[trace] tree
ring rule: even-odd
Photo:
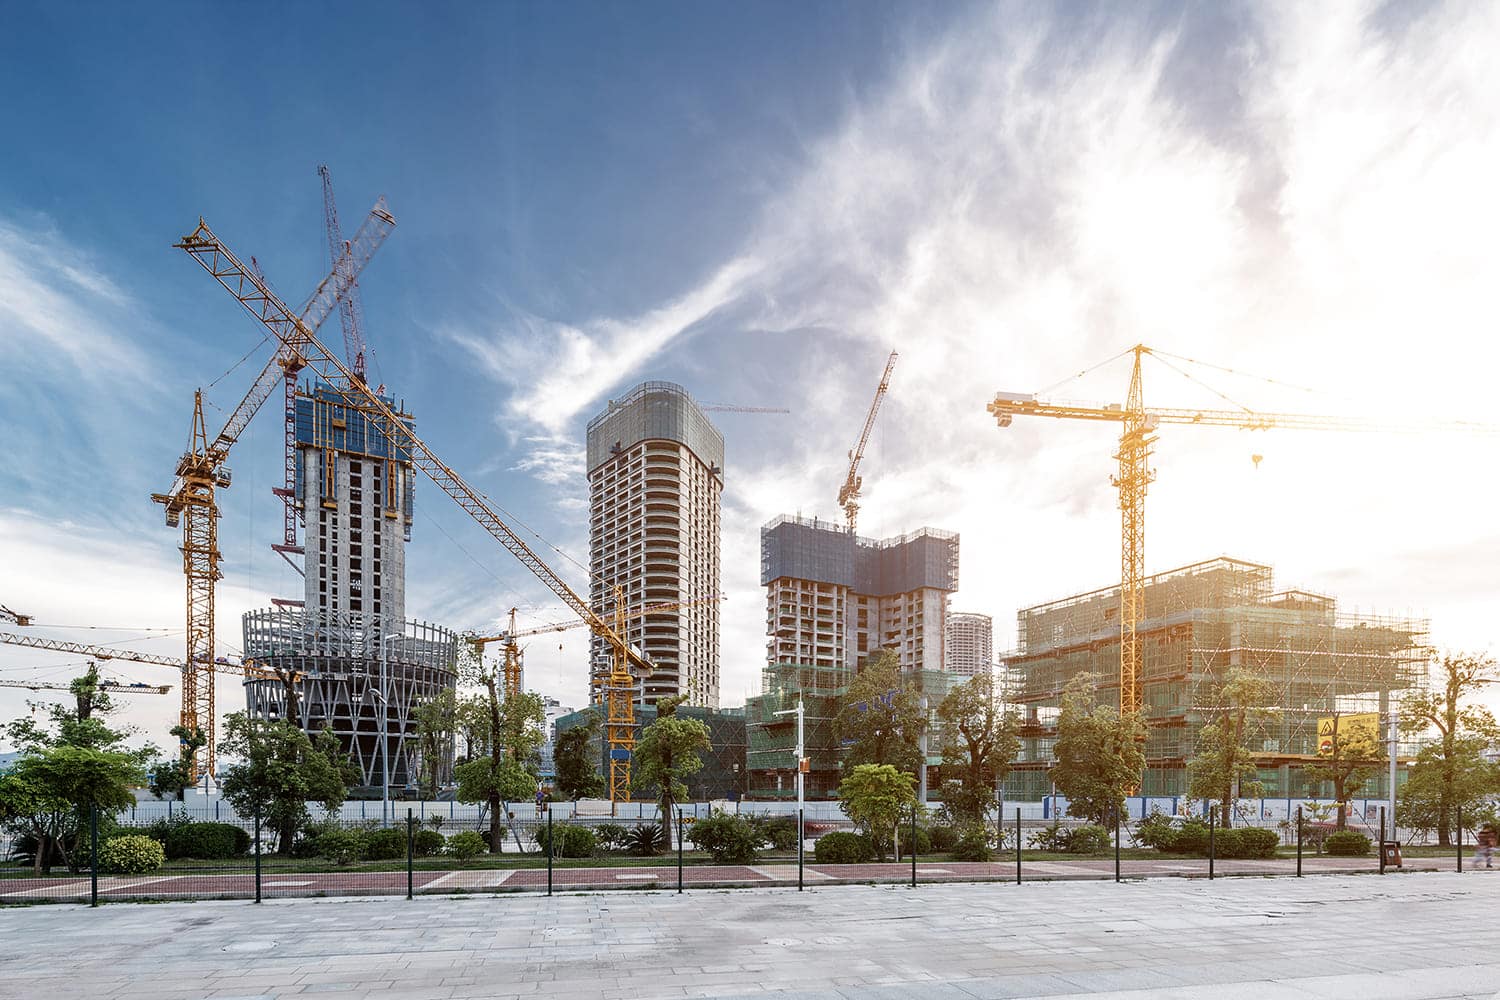
[[[503,841],[502,825],[508,802],[528,797],[537,788],[541,746],[545,739],[545,710],[540,696],[530,692],[517,692],[502,699],[497,665],[485,663],[482,645],[467,641],[460,646],[459,679],[481,687],[484,693],[478,701],[481,710],[460,708],[457,724],[466,731],[471,759],[454,769],[459,785],[458,796],[461,801],[486,803],[490,817],[489,843],[492,853],[500,853]]]
[[[960,824],[982,824],[988,806],[993,799],[996,786],[1008,772],[1019,747],[1014,719],[1003,713],[994,692],[992,675],[987,672],[975,676],[952,689],[936,709],[944,737],[943,754],[943,801]]]
[[[919,694],[902,674],[898,657],[894,651],[881,649],[868,658],[844,693],[835,722],[836,736],[846,748],[842,766],[845,775],[861,764],[890,764],[898,770],[915,774],[924,765],[919,742],[925,729],[926,719]]]
[[[459,703],[454,689],[444,688],[435,696],[419,704],[413,713],[417,734],[413,741],[427,793],[435,794],[451,773],[459,720]]]
[[[47,871],[55,849],[71,867],[77,867],[71,851],[94,809],[108,816],[133,804],[130,787],[141,782],[142,774],[138,760],[133,754],[62,744],[25,754],[0,781],[0,822],[19,834],[32,836],[36,842],[35,873]]]
[[[1367,728],[1355,729],[1347,725],[1340,729],[1341,713],[1332,715],[1333,730],[1327,748],[1320,743],[1316,760],[1304,766],[1304,775],[1310,783],[1329,782],[1333,784],[1335,801],[1337,805],[1337,830],[1347,829],[1348,801],[1363,788],[1365,782],[1378,773],[1387,756],[1384,742]]]
[[[554,761],[558,789],[571,800],[601,796],[606,791],[606,782],[597,770],[595,750],[603,726],[597,712],[590,710],[584,713],[582,723],[558,735],[554,751]]]
[[[1112,706],[1095,704],[1095,676],[1079,675],[1065,688],[1058,719],[1054,755],[1057,761],[1049,773],[1052,781],[1069,802],[1069,814],[1103,825],[1123,810],[1125,796],[1139,784],[1146,765],[1143,749],[1147,729],[1138,712],[1122,714]]]
[[[676,709],[687,698],[679,696],[661,699],[657,704],[657,719],[644,729],[632,755],[632,788],[647,793],[655,792],[664,826],[671,827],[674,804],[687,797],[688,791],[682,779],[699,771],[703,767],[702,754],[711,748],[708,728],[702,721],[677,716]]]
[[[912,774],[899,771],[890,764],[860,764],[853,767],[840,783],[837,793],[845,813],[870,839],[878,861],[884,861],[887,847],[897,842],[897,827],[902,820],[910,815],[916,804],[915,787],[918,779]]]
[[[359,778],[356,769],[340,749],[337,739],[327,727],[312,739],[299,727],[286,720],[262,720],[240,712],[226,716],[222,749],[225,756],[240,760],[221,774],[221,792],[242,817],[260,813],[261,821],[276,833],[278,853],[289,854],[297,831],[311,821],[305,805],[309,801],[320,802],[329,813],[338,809],[346,798],[348,785]]]
[[[1500,773],[1481,756],[1489,744],[1500,736],[1500,728],[1489,709],[1466,703],[1482,686],[1496,680],[1494,659],[1466,654],[1448,653],[1436,665],[1437,687],[1409,694],[1400,707],[1400,729],[1412,735],[1435,733],[1438,739],[1420,749],[1402,794],[1412,821],[1425,814],[1437,831],[1439,846],[1449,846],[1453,819],[1458,808],[1470,809],[1478,800],[1500,788]]]
[[[172,797],[181,801],[185,791],[192,783],[196,754],[208,741],[202,729],[190,729],[180,724],[170,730],[171,734],[179,738],[179,756],[174,760],[158,760],[152,764],[149,779],[149,788],[157,798]]]
[[[1256,736],[1263,732],[1264,722],[1277,714],[1270,706],[1275,691],[1269,683],[1244,667],[1232,666],[1211,696],[1214,704],[1200,709],[1209,720],[1200,731],[1197,754],[1188,762],[1189,792],[1192,797],[1219,802],[1222,825],[1230,826],[1234,801],[1240,797],[1255,797],[1263,793],[1252,746]]]

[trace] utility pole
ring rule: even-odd
[[[804,728],[805,711],[801,693],[796,708],[780,711],[772,714],[779,716],[792,714],[796,716],[797,727],[796,746],[796,779],[797,801],[799,816],[804,806],[804,775],[805,761]]]

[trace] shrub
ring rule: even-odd
[[[605,850],[618,850],[624,847],[629,831],[623,825],[611,823],[603,823],[593,827],[596,838],[600,846]]]
[[[755,861],[759,856],[759,849],[764,841],[764,826],[749,819],[716,810],[708,818],[698,820],[688,829],[687,837],[696,847],[709,853],[716,863],[744,864]]]
[[[1257,827],[1242,827],[1233,831],[1238,839],[1238,853],[1225,857],[1232,857],[1258,859],[1274,857],[1280,845],[1280,837],[1275,831]]]
[[[172,824],[165,828],[165,838],[157,837],[153,828],[153,839],[161,839],[168,859],[189,858],[204,860],[236,858],[250,851],[251,837],[248,832],[233,824],[210,822],[186,822]]]
[[[590,858],[597,852],[597,837],[592,829],[571,824],[556,824],[551,829],[551,836],[556,836],[556,849],[553,857],[572,858]],[[545,825],[537,829],[536,838],[537,846],[542,853],[547,853],[549,841],[549,829]]]
[[[775,851],[793,851],[797,848],[798,831],[796,816],[758,816],[750,820],[759,833],[762,843]]]
[[[1136,823],[1134,829],[1134,837],[1137,843],[1161,851],[1171,851],[1178,829],[1172,822],[1170,817],[1160,812],[1153,811],[1150,815]]]
[[[1207,823],[1200,820],[1188,820],[1177,826],[1171,838],[1161,849],[1170,852],[1187,854],[1206,855],[1208,851],[1209,831]]]
[[[440,833],[435,830],[418,829],[413,835],[413,853],[420,856],[433,856],[443,854],[445,839]]]
[[[930,833],[926,828],[918,826],[916,832],[916,853],[920,855],[931,854],[933,849]],[[901,824],[899,838],[900,848],[903,854],[911,854],[911,847],[912,833],[910,823]]]
[[[819,863],[828,864],[856,864],[869,862],[874,856],[873,847],[868,838],[862,835],[845,831],[836,831],[824,835],[815,842],[814,851],[815,860]]]
[[[634,856],[655,856],[666,850],[668,839],[665,828],[659,823],[646,823],[632,827],[626,837],[625,847]]]
[[[316,842],[318,854],[338,865],[346,865],[364,855],[364,836],[360,832],[335,828],[326,830],[318,835]]]
[[[405,858],[407,849],[406,830],[394,827],[370,831],[363,836],[362,855],[366,860],[395,860]]]
[[[957,840],[951,849],[953,860],[983,862],[992,860],[993,852],[989,844],[988,835],[984,829],[976,827],[964,832]]]
[[[1214,837],[1214,855],[1219,858],[1232,859],[1246,857],[1245,850],[1245,841],[1241,834],[1245,831],[1235,828],[1228,829],[1216,829]]]
[[[462,831],[447,838],[446,849],[448,854],[460,860],[467,860],[477,856],[488,849],[488,845],[483,836],[474,831]]]
[[[101,871],[119,874],[143,874],[160,868],[166,861],[165,851],[160,843],[151,837],[134,835],[111,838],[100,847],[98,854],[98,864]]]
[[[943,824],[933,826],[928,830],[931,849],[936,852],[945,853],[953,851],[957,843],[961,838],[960,833],[954,826]]]
[[[1328,835],[1324,842],[1324,848],[1329,855],[1338,856],[1364,856],[1369,854],[1371,849],[1371,839],[1361,833],[1351,830],[1335,831]]]
[[[1089,824],[1071,829],[1067,838],[1067,849],[1070,853],[1088,855],[1102,854],[1108,851],[1111,845],[1110,833],[1104,826]]]
[[[1064,852],[1068,850],[1069,837],[1069,831],[1062,827],[1055,821],[1051,826],[1032,832],[1027,841],[1028,846],[1037,850],[1053,852]]]

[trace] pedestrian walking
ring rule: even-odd
[[[1477,832],[1476,839],[1475,860],[1476,868],[1479,861],[1483,859],[1486,869],[1493,868],[1493,861],[1494,851],[1500,838],[1500,833],[1493,824],[1487,823]]]

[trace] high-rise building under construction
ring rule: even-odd
[[[309,733],[330,727],[368,785],[404,785],[416,779],[416,762],[408,758],[415,734],[415,707],[456,684],[457,635],[439,625],[405,619],[405,543],[411,539],[414,471],[409,450],[390,440],[376,411],[353,405],[330,386],[318,384],[298,392],[295,403],[295,485],[293,500],[304,522],[304,601],[277,601],[277,608],[248,612],[243,619],[245,656],[290,678],[295,704],[289,704],[287,685],[275,680],[247,682],[248,710],[264,718],[295,718]],[[383,397],[402,417],[404,430],[412,429],[410,416]]]
[[[625,637],[651,659],[654,670],[642,680],[641,701],[652,706],[663,697],[683,695],[691,706],[718,707],[720,679],[720,500],[724,482],[724,438],[683,386],[648,380],[610,404],[588,424],[586,465],[590,496],[590,604],[598,614],[610,619],[618,597],[628,615]],[[594,702],[602,701],[601,685],[610,671],[610,647],[597,635],[591,645],[591,691]],[[669,604],[678,606],[642,614],[642,609]]]
[[[1271,712],[1257,722],[1253,740],[1260,780],[1267,796],[1304,796],[1320,792],[1308,785],[1301,769],[1318,754],[1318,720],[1346,714],[1389,713],[1402,692],[1421,683],[1428,653],[1428,623],[1420,619],[1341,612],[1333,597],[1299,590],[1276,590],[1271,566],[1219,557],[1147,578],[1139,634],[1142,651],[1142,711],[1148,730],[1143,795],[1184,795],[1188,790],[1187,763],[1197,752],[1200,731],[1220,704],[1219,691],[1230,669],[1241,668],[1267,685]],[[1099,703],[1119,704],[1119,585],[1023,609],[1018,614],[1018,649],[1005,663],[1020,684],[1014,698],[1024,709],[1021,755],[1007,780],[1006,798],[1034,801],[1049,792],[1058,709],[1064,689],[1077,678],[1087,678]],[[1367,787],[1372,795],[1385,794],[1382,769]]]

